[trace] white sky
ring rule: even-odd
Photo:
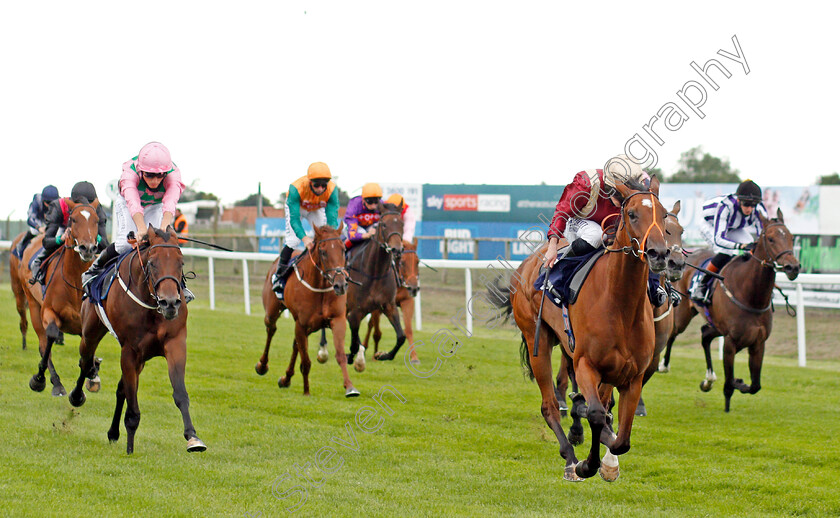
[[[65,196],[77,180],[93,181],[103,199],[107,182],[118,177],[123,163],[151,139],[167,144],[188,185],[217,194],[228,204],[256,191],[258,181],[272,202],[314,161],[327,162],[341,187],[355,194],[367,180],[434,183],[565,184],[580,169],[602,167],[668,101],[682,106],[676,94],[686,81],[700,79],[688,64],[716,58],[733,74],[729,80],[712,71],[721,89],[708,91],[704,120],[693,114],[677,132],[659,131],[665,146],[652,145],[666,174],[672,172],[680,153],[696,145],[729,160],[742,174],[764,185],[808,185],[820,175],[840,171],[838,117],[840,113],[840,56],[836,23],[840,10],[827,2],[743,3],[478,2],[438,1],[327,2],[298,0],[250,2],[66,2],[5,2],[0,10],[0,163],[4,180],[0,195],[0,218],[22,219],[33,194],[53,182]],[[736,34],[751,72],[716,53],[720,48],[734,54],[732,36]]]

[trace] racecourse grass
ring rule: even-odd
[[[265,341],[260,305],[252,301],[252,316],[243,315],[241,305],[209,310],[203,298],[190,305],[187,376],[193,422],[209,451],[188,455],[179,412],[174,405],[163,359],[150,360],[140,379],[141,420],[133,456],[125,455],[125,430],[116,444],[107,441],[119,371],[118,344],[109,336],[100,344],[102,391],[91,395],[81,409],[72,409],[67,400],[27,388],[38,361],[35,332],[29,331],[30,348],[22,352],[13,300],[7,283],[0,288],[0,516],[281,516],[298,501],[296,492],[281,501],[271,493],[275,479],[278,495],[305,481],[294,473],[307,463],[318,488],[309,485],[307,499],[295,514],[306,516],[544,516],[579,514],[600,516],[840,516],[838,427],[840,392],[840,362],[818,361],[799,369],[789,357],[767,357],[759,395],[734,394],[731,414],[723,413],[722,380],[707,394],[697,388],[705,367],[698,347],[676,349],[670,374],[654,376],[644,393],[650,416],[636,419],[630,452],[621,457],[621,478],[611,485],[596,477],[580,483],[563,482],[558,445],[541,417],[538,386],[524,379],[519,364],[519,336],[510,326],[491,331],[480,327],[470,339],[455,330],[461,348],[428,379],[411,376],[401,358],[393,363],[368,362],[368,371],[350,374],[362,397],[346,400],[332,350],[329,364],[312,363],[310,398],[303,397],[300,373],[295,373],[291,388],[280,390],[275,382],[289,361],[292,321],[281,318],[268,375],[259,378],[253,368]],[[395,414],[382,413],[382,428],[368,435],[357,428],[354,415],[363,406],[379,407],[370,397],[385,385],[405,396],[405,404],[385,395]],[[67,337],[67,345],[55,347],[55,364],[69,391],[78,373],[78,337]],[[431,369],[439,355],[430,337],[441,326],[432,319],[417,336],[428,344],[418,349],[423,369]],[[344,463],[329,476],[311,469],[320,448],[333,445]],[[330,442],[330,438],[348,439],[345,423],[354,427],[358,452]],[[737,358],[736,375],[747,378],[746,353]],[[393,331],[385,330],[385,344],[393,344]],[[423,303],[432,312],[433,296]],[[696,333],[681,343],[696,343]]]

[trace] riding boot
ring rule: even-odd
[[[99,275],[102,273],[106,266],[112,259],[116,258],[119,254],[116,250],[116,246],[112,243],[101,253],[90,267],[82,275],[82,284],[86,291],[88,291],[89,283]]]
[[[184,282],[182,282],[182,290],[184,295],[185,303],[187,304],[194,300],[195,296],[193,292],[188,288]]]
[[[699,279],[698,283],[694,287],[691,293],[691,299],[701,305],[708,306],[708,282],[711,276],[707,273],[704,272]]]
[[[672,307],[678,307],[682,300],[682,296],[677,290],[673,288],[669,281],[666,280],[667,291],[670,297]]]
[[[277,270],[272,277],[272,288],[279,300],[283,300],[283,296],[286,278],[285,276],[290,267],[291,257],[293,249],[285,245],[281,252]]]
[[[42,249],[38,256],[34,260],[32,264],[31,273],[31,277],[28,281],[30,285],[34,285],[39,282],[43,284],[44,280],[44,272],[41,271],[41,264],[44,259],[46,255],[46,250]]]
[[[660,282],[659,274],[649,273],[648,286],[648,293],[649,299],[653,306],[654,307],[661,307],[667,300],[668,296],[667,292]]]
[[[596,250],[596,248],[588,242],[581,238],[579,238],[572,242],[571,247],[571,256],[582,256],[592,252]]]

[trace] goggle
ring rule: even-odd
[[[755,207],[757,206],[757,202],[753,200],[741,200],[740,202],[741,206],[746,207]]]
[[[146,177],[152,179],[157,179],[165,177],[165,173],[155,173],[147,172],[143,171],[142,174]]]
[[[329,182],[329,180],[321,179],[317,179],[319,180],[313,180],[312,179],[311,184],[313,188],[326,188]]]
[[[379,197],[370,197],[368,198],[364,198],[363,201],[367,204],[379,204],[377,203],[381,200],[380,199]]]

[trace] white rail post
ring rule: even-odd
[[[214,259],[211,255],[208,258],[209,282],[210,310],[215,310],[215,290],[214,267]]]
[[[468,332],[471,335],[473,331],[472,310],[471,306],[472,292],[471,270],[467,267],[465,270],[466,296],[466,302],[465,306],[466,310],[466,328]]]
[[[722,336],[718,338],[719,350],[719,360],[723,360],[724,350],[724,337]]]
[[[251,315],[250,305],[249,282],[249,274],[247,260],[242,258],[243,274],[243,284],[245,303],[245,311],[246,315]]]
[[[798,282],[796,284],[797,308],[797,325],[798,347],[798,363],[800,367],[806,367],[806,344],[805,321],[805,309],[802,284]]]
[[[422,315],[421,294],[418,290],[415,300],[415,329],[421,332],[422,328]]]

